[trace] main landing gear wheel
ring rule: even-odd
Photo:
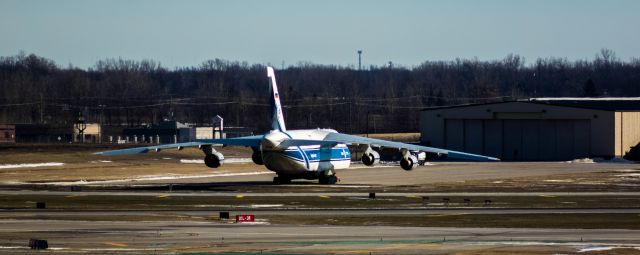
[[[331,185],[332,184],[336,184],[338,181],[339,180],[337,176],[333,175],[329,175],[327,176],[323,176],[319,178],[319,183],[322,184],[327,184]]]
[[[273,178],[273,184],[290,184],[292,179],[284,176],[277,176]]]

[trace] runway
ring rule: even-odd
[[[523,254],[529,251],[558,252],[567,253],[595,247],[607,249],[618,248],[639,249],[640,245],[637,238],[640,234],[639,230],[610,229],[602,230],[494,228],[442,228],[375,226],[319,226],[315,227],[288,225],[260,225],[199,222],[123,222],[81,221],[1,220],[0,235],[5,242],[0,248],[0,252],[16,254],[29,252],[23,238],[36,236],[48,240],[50,248],[53,252],[68,253],[102,253],[115,252],[121,254],[148,254],[154,252],[166,253],[170,252],[177,253],[201,252],[210,253],[235,251],[239,254],[259,253],[272,254],[342,254],[346,253],[397,254],[421,254],[484,251],[489,253],[511,251]]]
[[[0,209],[0,253],[12,254],[29,253],[25,242],[30,238],[47,239],[53,253],[128,254],[172,253],[177,254],[199,252],[206,254],[232,252],[242,254],[439,254],[447,253],[569,254],[591,249],[640,249],[640,230],[626,229],[640,214],[640,208],[624,205],[636,201],[640,194],[635,176],[640,171],[635,164],[579,164],[556,162],[483,163],[479,164],[443,162],[406,172],[395,166],[366,168],[358,166],[338,172],[343,181],[337,185],[319,185],[312,181],[296,181],[291,185],[271,185],[272,173],[262,173],[257,165],[232,165],[226,169],[203,171],[192,165],[189,174],[175,174],[182,166],[175,164],[164,164],[166,174],[150,175],[135,175],[125,178],[104,175],[98,180],[75,176],[77,181],[55,180],[66,170],[50,168],[30,170],[0,171],[1,175],[18,180],[17,174],[36,172],[48,177],[32,183],[4,183],[0,195],[7,198],[6,208],[35,208],[35,201],[47,201],[47,209]],[[257,222],[249,224],[217,219],[220,210],[229,211],[232,215],[246,213],[256,215]],[[538,219],[553,223],[567,220],[573,223],[547,228],[536,226]],[[514,228],[498,228],[494,223],[503,221]],[[460,227],[433,227],[443,223],[455,223]],[[592,225],[601,229],[576,229],[563,226],[580,226],[588,228]],[[376,200],[367,199],[370,191],[376,191]],[[127,209],[106,209],[114,203]],[[441,187],[453,187],[454,192],[441,192]],[[482,205],[486,198],[494,200],[490,206]],[[442,200],[451,196],[451,204],[446,206]],[[89,176],[91,169],[82,168],[82,174]],[[470,198],[471,204],[465,205],[462,198]],[[71,191],[70,187],[80,187],[80,191]],[[492,220],[489,225],[481,223],[486,219]],[[508,183],[513,189],[502,189]],[[471,228],[480,224],[487,228]],[[595,218],[598,222],[584,222]],[[56,210],[56,205],[67,209]]]
[[[245,192],[166,192],[137,192],[117,191],[113,192],[105,191],[91,191],[87,192],[77,191],[59,191],[37,190],[0,190],[0,195],[45,195],[68,196],[87,196],[91,195],[110,196],[148,196],[152,197],[163,196],[170,196],[179,197],[184,196],[205,197],[209,196],[214,197],[235,197],[240,195],[244,196],[259,197],[313,197],[321,195],[333,197],[367,197],[369,193],[357,192],[269,192],[265,193]],[[418,197],[441,196],[464,197],[502,197],[535,196],[636,196],[640,196],[640,192],[425,192],[421,193],[409,192],[379,192],[375,194],[379,197]],[[297,187],[294,185],[279,185],[285,187]],[[317,185],[321,187],[327,187],[327,185]]]
[[[507,214],[627,214],[640,213],[640,208],[600,208],[596,209],[586,208],[544,208],[540,209],[524,208],[493,208],[489,209],[481,208],[440,208],[418,209],[355,209],[333,208],[295,209],[279,209],[231,208],[225,211],[228,211],[236,214],[243,213],[262,215],[310,215],[319,216],[323,215],[330,216],[375,215],[391,215],[396,216],[409,215],[454,214],[458,215],[465,214],[492,214],[496,215]],[[0,210],[0,217],[18,217],[22,216],[39,217],[66,216],[111,216],[118,215],[141,216],[157,214],[164,214],[168,213],[177,215],[196,216],[207,216],[216,215],[221,210],[206,210],[202,209],[184,210],[75,210],[47,210],[29,209],[27,210]]]
[[[225,165],[218,169],[211,169],[199,164],[185,164],[159,159],[158,161],[130,162],[115,162],[95,164],[67,164],[63,167],[45,167],[28,170],[0,170],[1,185],[22,185],[27,184],[43,186],[48,185],[53,186],[130,185],[179,184],[253,184],[270,184],[275,174],[258,165],[237,163]],[[498,185],[502,181],[513,178],[553,176],[558,175],[587,175],[598,172],[615,171],[624,174],[640,172],[636,164],[625,164],[605,163],[591,164],[556,162],[510,162],[488,163],[448,162],[434,162],[433,165],[419,167],[411,171],[405,171],[395,164],[382,165],[374,167],[367,167],[361,164],[354,164],[351,168],[336,171],[341,180],[339,184],[347,188],[351,186],[414,186],[442,183],[454,183],[485,180],[496,180]],[[569,184],[580,183],[579,179],[567,178],[559,179],[550,177],[538,180],[548,184]],[[318,181],[293,180],[297,184],[313,185]]]

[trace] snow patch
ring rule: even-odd
[[[281,207],[284,205],[282,204],[254,204],[249,206],[252,208],[266,208]]]
[[[566,163],[614,163],[631,164],[635,164],[635,162],[621,158],[612,158],[608,160],[607,160],[603,158],[595,157],[597,158],[586,158],[576,159],[568,161],[563,161]]]
[[[25,246],[0,246],[0,249],[29,249],[29,247]]]
[[[596,162],[592,159],[588,158],[583,158],[581,159],[576,159],[569,161],[564,161],[567,163],[594,163]]]
[[[180,159],[180,163],[191,164],[204,164],[204,160],[196,159]]]
[[[553,179],[549,179],[551,180],[543,180],[546,182],[550,182],[563,183],[567,183],[574,182],[574,180],[570,179],[559,180]]]
[[[251,158],[225,158],[224,161],[226,163],[249,163],[253,162]],[[191,164],[204,164],[204,160],[202,159],[180,159],[180,163]]]
[[[92,164],[101,163],[111,163],[114,161],[106,160],[100,160],[96,161],[90,161],[88,162]]]
[[[57,166],[63,166],[64,164],[65,163],[55,162],[49,162],[47,163],[33,163],[13,164],[8,164],[0,165],[0,169],[4,169],[21,168],[33,168],[38,167]]]
[[[590,247],[586,247],[580,248],[579,247],[578,252],[582,252],[599,251],[605,251],[614,249],[616,247],[604,246],[592,246]]]
[[[70,185],[87,185],[106,184],[126,182],[150,181],[163,180],[189,179],[194,178],[208,178],[217,177],[240,176],[270,174],[274,173],[270,171],[257,171],[255,172],[229,173],[221,173],[202,175],[159,175],[141,176],[137,178],[131,178],[111,180],[91,181],[82,180],[76,181],[52,182],[41,182],[37,183],[23,182],[16,182],[13,184],[32,184],[55,185],[65,186]]]
[[[640,178],[640,173],[630,173],[628,174],[624,174],[614,175],[617,177],[625,177]]]

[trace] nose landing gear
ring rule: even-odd
[[[330,175],[320,176],[319,179],[319,183],[322,184],[336,184],[339,180],[339,178],[334,174]]]

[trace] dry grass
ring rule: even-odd
[[[186,148],[182,151],[174,150],[164,150],[160,152],[150,152],[146,154],[115,156],[106,157],[92,153],[106,150],[126,148],[131,146],[74,145],[2,145],[0,149],[0,164],[13,164],[59,162],[66,164],[60,167],[14,168],[0,170],[0,180],[7,183],[14,182],[44,182],[77,181],[84,180],[88,181],[111,180],[134,178],[141,176],[177,174],[184,175],[192,175],[211,174],[211,169],[201,164],[186,164],[180,163],[180,159],[203,159],[203,153],[196,148]],[[252,149],[240,147],[219,148],[226,158],[241,157],[250,157]],[[225,166],[225,171],[233,172],[245,168],[242,164],[229,164]]]
[[[640,220],[637,214],[569,214],[460,214],[420,215],[376,215],[364,217],[356,216],[335,215],[330,217],[324,216],[305,215],[281,217],[266,217],[274,224],[294,224],[317,225],[386,226],[426,227],[495,228],[551,228],[582,229],[640,229]]]

